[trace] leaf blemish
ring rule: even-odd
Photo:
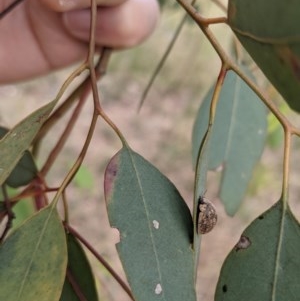
[[[114,183],[116,179],[118,172],[119,164],[118,160],[118,156],[116,156],[112,158],[107,167],[105,173],[104,188],[105,190],[106,200],[108,200],[109,196],[111,193],[113,189]]]
[[[246,249],[251,245],[251,241],[250,241],[249,237],[243,236],[241,236],[240,240],[238,242],[235,246],[235,249],[237,253],[240,250]]]
[[[228,289],[226,284],[224,284],[222,288],[222,290],[225,294],[226,293]]]
[[[259,129],[258,132],[259,135],[261,135],[265,132],[261,129]]]
[[[159,229],[159,222],[157,220],[153,220],[152,223],[153,223],[153,227],[156,229]]]
[[[159,295],[160,294],[162,293],[162,288],[161,284],[158,283],[155,288],[155,294]]]
[[[217,172],[222,172],[224,169],[224,164],[222,164],[218,166],[215,170]]]
[[[44,123],[44,122],[48,117],[48,113],[43,113],[45,114],[40,114],[42,115],[38,116],[35,122],[42,124]]]

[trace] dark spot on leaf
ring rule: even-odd
[[[226,293],[228,289],[226,284],[222,286],[222,290],[225,294]]]
[[[43,113],[45,114],[40,114],[42,115],[38,116],[35,122],[42,124],[43,124],[48,117],[48,113]]]
[[[261,215],[257,218],[261,220],[265,218],[263,217],[265,216]]]
[[[244,236],[242,235],[240,239],[236,245],[235,244],[235,248],[236,252],[240,250],[246,249],[251,246],[251,242],[249,238],[249,237]]]

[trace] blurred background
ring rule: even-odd
[[[110,62],[107,74],[99,84],[99,89],[103,108],[123,133],[132,148],[152,163],[174,183],[191,209],[193,197],[194,174],[191,156],[191,135],[193,123],[202,98],[216,80],[221,64],[216,54],[197,26],[191,19],[187,21],[163,68],[157,77],[139,113],[137,111],[141,96],[185,12],[174,2],[165,4],[159,25],[153,36],[140,47],[114,53]],[[245,199],[235,217],[227,216],[218,197],[219,174],[209,173],[206,196],[215,204],[218,212],[218,222],[213,231],[203,236],[202,240],[197,289],[199,300],[212,301],[222,263],[239,238],[242,232],[251,221],[280,198],[282,169],[282,131],[275,118],[270,114],[268,139],[261,161],[256,168]],[[125,279],[114,245],[118,240],[118,233],[109,227],[103,193],[103,172],[110,159],[120,148],[121,144],[115,134],[103,121],[99,121],[93,140],[82,167],[67,192],[71,223]],[[52,100],[63,82],[75,66],[68,69],[53,73],[48,76],[24,83],[0,87],[0,121],[2,126],[11,127],[35,109]],[[92,109],[92,100],[86,105],[62,153],[48,176],[49,186],[58,186],[77,157],[83,144],[89,127]],[[125,301],[130,300],[110,275],[92,256],[88,255],[91,264],[95,269],[100,300],[111,301]],[[37,164],[41,165],[54,145],[68,119],[68,114],[65,119],[56,125],[44,141]],[[299,157],[295,151],[292,158],[291,189],[291,201],[296,214],[300,213],[297,201],[299,193],[298,175]],[[258,73],[259,83],[285,113],[297,124],[300,120],[282,101],[273,88],[269,86],[265,79]],[[232,53],[233,36],[229,28],[224,25],[213,25],[212,29],[220,42],[228,53]],[[217,17],[227,15],[214,1],[197,1],[200,12],[207,17]],[[19,209],[21,219],[27,215],[28,206],[26,202]],[[299,141],[295,141],[294,148],[299,151]]]

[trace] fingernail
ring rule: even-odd
[[[79,6],[81,1],[79,0],[58,0],[58,3],[62,10],[65,11],[76,8]]]

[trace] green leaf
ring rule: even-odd
[[[267,77],[282,95],[292,109],[300,112],[300,102],[299,98],[300,92],[300,39],[299,30],[300,8],[298,0],[289,0],[288,2],[280,0],[254,0],[250,1],[238,0],[229,0],[228,18],[229,24],[243,45]]]
[[[0,185],[2,185],[19,161],[25,152],[29,147],[32,141],[42,125],[47,118],[50,113],[58,100],[55,100],[40,108],[28,116],[7,133],[0,141]]]
[[[30,152],[26,150],[20,160],[12,171],[8,178],[7,177],[6,183],[11,187],[15,188],[29,184],[36,176],[38,171],[32,156]]]
[[[231,215],[235,214],[243,198],[252,175],[253,169],[260,157],[264,147],[267,129],[267,123],[266,108],[259,99],[245,83],[233,72],[229,72],[225,79],[217,107],[215,121],[212,127],[211,141],[209,147],[209,169],[214,170],[218,169],[222,170],[222,179],[220,193],[220,197],[225,206],[227,213]],[[209,111],[213,90],[212,88],[205,98],[199,110],[195,123],[193,131],[193,159],[195,163],[200,145],[208,126]]]
[[[226,260],[222,268],[216,291],[215,301],[239,301],[244,300],[251,301],[264,300],[281,301],[285,300],[292,301],[298,301],[300,294],[299,277],[300,279],[300,263],[299,259],[300,239],[300,225],[293,215],[289,208],[284,207],[282,201],[279,202],[252,222],[242,235],[240,240],[230,253]]]
[[[201,240],[201,236],[198,232],[198,227],[197,223],[199,211],[198,209],[199,203],[199,198],[204,196],[206,192],[206,187],[207,179],[210,143],[212,132],[212,127],[207,127],[206,124],[206,128],[203,133],[202,140],[198,146],[197,153],[194,149],[194,157],[196,170],[195,171],[195,191],[193,207],[193,222],[194,220],[193,235],[194,238],[193,243],[193,247],[195,254],[195,277],[197,277],[198,265],[199,258],[200,252]]]
[[[191,247],[192,237],[192,221],[189,209],[172,183],[153,166],[138,154],[123,146],[123,149],[114,156],[107,167],[105,175],[105,193],[109,218],[111,226],[120,229],[120,241],[117,245],[117,249],[134,296],[136,301],[168,300],[177,301],[196,301],[194,285],[194,267],[193,252]]]
[[[92,301],[98,301],[94,278],[89,264],[84,251],[80,244],[74,236],[70,233],[67,234],[68,256],[68,270],[63,289],[60,301],[82,301],[77,295],[71,283],[75,284],[77,288],[85,298],[85,300]]]
[[[0,201],[0,211],[1,213],[6,211],[5,204],[3,201]]]
[[[27,149],[7,179],[6,182],[10,187],[16,188],[25,185],[29,184],[35,177],[37,174],[37,169],[35,163],[31,154]],[[4,136],[10,130],[6,129],[8,128],[0,127],[0,138],[4,137]]]
[[[59,300],[64,281],[67,262],[67,251],[64,231],[56,209],[51,207],[46,207],[31,218],[14,231],[0,247],[0,300],[11,301],[28,301],[37,300],[50,301]]]

